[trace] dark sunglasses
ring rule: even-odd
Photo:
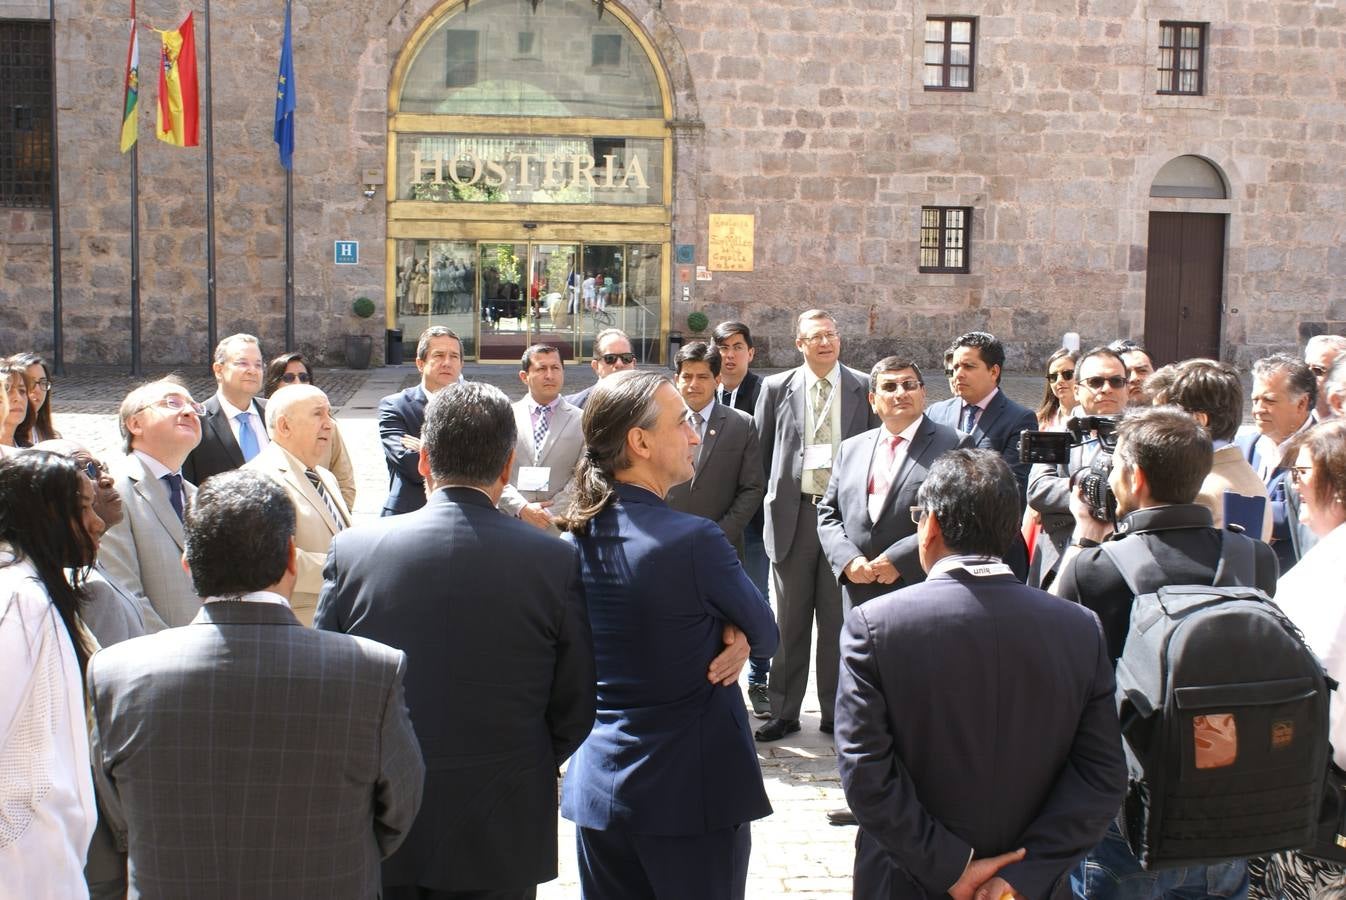
[[[1116,375],[1107,377],[1097,376],[1083,379],[1081,383],[1087,386],[1090,390],[1099,391],[1106,385],[1118,391],[1127,385],[1127,379],[1123,376]]]
[[[1049,373],[1045,376],[1050,383],[1056,383],[1059,379],[1067,381],[1073,381],[1076,373],[1074,369],[1069,369],[1054,373]]]
[[[99,461],[91,460],[81,466],[82,470],[91,481],[98,482],[101,476],[106,469]]]
[[[625,364],[632,364],[635,360],[635,354],[630,351],[625,353],[608,353],[601,356],[602,361],[606,365],[613,365],[619,360]]]
[[[311,382],[311,377],[307,372],[293,373],[286,372],[280,376],[280,380],[287,384],[299,383],[308,384]]]

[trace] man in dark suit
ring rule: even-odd
[[[364,636],[404,650],[410,659],[406,698],[428,768],[424,805],[403,847],[384,864],[384,900],[447,898],[469,893],[475,898],[532,898],[538,885],[557,873],[556,771],[592,728],[594,713],[594,658],[575,548],[495,508],[509,477],[516,439],[515,414],[505,394],[489,384],[464,383],[441,389],[427,404],[419,466],[433,493],[421,510],[342,531],[330,547],[314,626]]]
[[[721,357],[721,382],[717,392],[716,401],[753,416],[761,386],[762,378],[748,368],[756,355],[750,328],[742,321],[726,321],[717,325],[713,332],[713,340]],[[769,563],[764,544],[764,510],[760,503],[744,530],[742,560],[749,577],[764,597],[769,597]],[[767,688],[771,659],[753,656],[749,661],[748,694],[756,718],[770,717],[770,702]]]
[[[595,336],[591,367],[599,380],[619,371],[635,368],[637,361],[629,336],[621,329],[609,328],[601,331]],[[592,385],[580,391],[566,396],[564,401],[582,410],[588,397],[593,389]]]
[[[182,465],[183,478],[198,487],[212,475],[242,467],[270,442],[265,423],[266,401],[255,396],[262,390],[265,366],[257,337],[241,333],[224,338],[215,349],[212,369],[218,386],[216,393],[204,403],[205,413],[201,418],[202,439]]]
[[[694,452],[695,464],[692,479],[670,488],[665,499],[671,508],[708,518],[716,522],[743,559],[742,535],[747,522],[760,507],[765,492],[760,447],[752,417],[715,401],[721,359],[715,347],[699,341],[685,344],[674,357],[677,374],[675,384],[691,414],[691,423],[701,442]]]
[[[917,552],[916,527],[909,514],[931,465],[948,450],[972,445],[970,436],[934,422],[924,415],[925,391],[922,375],[915,362],[892,355],[877,362],[870,373],[870,403],[883,425],[842,442],[826,494],[818,506],[818,532],[823,551],[842,589],[844,613],[864,601],[925,580]]]
[[[954,397],[931,406],[927,414],[934,422],[971,434],[977,448],[993,450],[1001,455],[1010,466],[1020,486],[1021,503],[1026,491],[1030,466],[1020,461],[1018,448],[1021,431],[1037,429],[1037,422],[1033,412],[1008,398],[999,388],[1005,357],[1004,345],[993,335],[985,332],[970,332],[957,337],[946,354],[946,367]]]
[[[88,666],[93,769],[102,807],[113,830],[129,847],[132,897],[275,896],[302,898],[372,897],[378,894],[380,860],[396,848],[408,832],[420,801],[424,767],[403,698],[404,654],[378,643],[303,628],[287,605],[297,572],[294,543],[295,511],[282,487],[257,472],[241,471],[217,475],[199,490],[187,516],[186,558],[196,589],[208,599],[192,624],[117,644],[95,654]]]
[[[836,740],[842,784],[859,823],[854,872],[854,896],[867,898],[984,897],[997,900],[1009,893],[1044,900],[1105,831],[1122,798],[1127,776],[1114,697],[1115,685],[1098,619],[1089,611],[1019,583],[1001,559],[1021,521],[1018,491],[1010,468],[991,451],[957,449],[935,461],[920,491],[919,558],[929,577],[922,583],[869,601],[850,612],[843,634]]]
[[[1313,543],[1311,537],[1306,541],[1298,524],[1297,499],[1282,460],[1293,438],[1313,424],[1313,413],[1316,404],[1317,380],[1312,370],[1301,360],[1283,353],[1256,360],[1253,367],[1252,412],[1255,427],[1238,435],[1235,440],[1244,456],[1266,484],[1273,518],[1272,542],[1282,575],[1295,565],[1300,556],[1300,548]]]
[[[1077,525],[1054,591],[1096,612],[1102,623],[1109,658],[1116,664],[1126,642],[1135,595],[1112,560],[1098,545],[1105,540],[1141,541],[1153,556],[1155,567],[1131,573],[1140,592],[1152,592],[1165,585],[1213,584],[1224,542],[1234,542],[1233,555],[1253,558],[1255,586],[1271,595],[1276,591],[1277,565],[1272,548],[1243,534],[1214,528],[1210,510],[1194,502],[1213,461],[1211,437],[1190,415],[1172,406],[1134,411],[1119,424],[1110,482],[1117,501],[1117,530],[1093,518],[1077,495],[1070,506]],[[1084,876],[1089,898],[1203,896],[1210,885],[1221,885],[1218,896],[1246,896],[1248,884],[1245,860],[1144,872],[1115,823],[1103,841],[1090,853]]]
[[[841,339],[834,319],[822,309],[804,311],[798,318],[796,346],[805,359],[802,366],[764,379],[755,414],[768,479],[764,536],[767,554],[772,563],[772,584],[781,636],[780,648],[773,660],[769,688],[772,718],[755,732],[758,741],[773,741],[800,730],[799,715],[808,678],[813,619],[818,625],[816,676],[822,731],[831,734],[836,693],[837,643],[841,622],[841,591],[818,541],[816,505],[826,490],[835,454],[842,441],[877,426],[879,421],[868,404],[868,381],[863,374],[840,364]]]
[[[442,326],[432,326],[423,332],[418,342],[416,364],[422,378],[419,384],[383,398],[379,405],[379,432],[390,477],[390,488],[381,515],[392,516],[420,509],[426,502],[425,482],[419,470],[421,432],[426,406],[431,395],[460,379],[463,361],[461,339],[451,330]]]

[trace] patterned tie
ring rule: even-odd
[[[977,417],[978,407],[974,405],[964,405],[960,419],[959,430],[969,434],[973,431]]]
[[[251,461],[260,450],[257,438],[252,426],[254,414],[250,412],[245,412],[236,417],[239,424],[239,445],[245,462]]]
[[[695,447],[693,460],[695,465],[699,465],[701,451],[704,446],[704,419],[699,412],[691,412],[691,422],[698,435],[703,441]]]
[[[816,382],[812,408],[814,428],[806,443],[813,444],[833,444],[830,405],[827,400],[831,397],[832,387],[829,380],[824,377]],[[830,469],[813,469],[808,472],[802,484],[806,492],[817,495],[825,493],[830,475]]]
[[[537,420],[533,430],[534,448],[534,460],[535,464],[540,460],[543,445],[549,430],[549,418],[551,410],[549,406],[536,406]]]
[[[341,531],[344,527],[341,514],[326,489],[318,473],[313,469],[306,469],[304,473],[328,508],[337,526],[337,531]]]
[[[892,484],[892,480],[895,475],[895,465],[897,449],[903,439],[900,435],[885,435],[876,452],[870,479],[868,504],[871,521],[877,521]]]
[[[180,473],[170,473],[162,476],[162,480],[168,485],[171,505],[180,521],[184,520],[183,485],[183,478]]]

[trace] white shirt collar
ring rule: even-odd
[[[176,474],[179,470],[171,470],[155,458],[140,449],[135,449],[131,452],[138,457],[151,477],[155,479],[160,479],[169,474]]]
[[[909,445],[924,419],[924,414],[918,417],[902,431],[898,433],[899,437]],[[885,438],[891,435],[885,424],[882,428],[881,438]]]
[[[968,404],[964,403],[964,405],[969,405],[977,407],[984,412],[990,403],[999,392],[998,386],[976,403]]]
[[[933,577],[939,574],[956,568],[994,564],[1002,564],[1002,558],[991,556],[950,554],[935,562],[927,573],[927,578]]]
[[[708,421],[710,413],[716,402],[713,391],[710,400],[700,409],[692,409],[689,404],[689,408],[693,412],[701,416],[703,422]]]
[[[253,414],[256,412],[250,399],[247,409],[241,409],[231,404],[224,396],[221,392],[217,391],[216,397],[223,411],[229,419],[234,420],[238,415],[249,414]]]
[[[274,592],[262,590],[248,593],[239,596],[206,598],[205,602],[229,602],[233,601],[242,602],[271,603],[289,608],[291,604],[285,597]]]
[[[811,394],[815,384],[820,380],[820,376],[816,375],[811,367],[806,364],[802,366],[805,374],[806,387]],[[840,365],[839,360],[826,375],[826,376],[833,390],[839,387]]]

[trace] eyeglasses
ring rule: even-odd
[[[923,381],[912,379],[899,381],[888,381],[880,382],[878,386],[879,392],[886,393],[896,393],[899,389],[904,392],[909,393],[913,392],[923,387]]]
[[[102,474],[105,470],[103,464],[95,460],[90,460],[81,466],[82,470],[91,481],[98,482]]]
[[[230,362],[229,365],[233,368],[237,369],[263,371],[266,365],[260,361],[251,361],[243,359],[238,359]]]
[[[37,388],[48,391],[52,388],[52,383],[50,379],[43,377],[34,382],[34,387]]]
[[[1296,486],[1302,485],[1312,471],[1313,467],[1311,466],[1297,466],[1289,467],[1290,476],[1292,483]]]
[[[832,343],[838,341],[841,335],[834,331],[828,331],[801,337],[802,342],[812,345],[818,345],[824,343]]]
[[[1101,390],[1106,386],[1110,387],[1115,390],[1119,390],[1123,388],[1128,384],[1125,376],[1115,375],[1110,377],[1094,376],[1086,379],[1082,379],[1081,383],[1087,386],[1090,390],[1097,391]]]
[[[1327,374],[1328,368],[1320,365],[1309,365],[1308,367],[1316,378],[1322,378]]]
[[[623,353],[610,353],[602,354],[601,358],[604,364],[610,366],[616,364],[618,360],[625,364],[632,364],[635,360],[635,354],[631,352]]]
[[[187,399],[179,395],[169,395],[138,408],[136,412],[142,411],[152,406],[168,409],[176,413],[190,410],[198,416],[203,416],[206,408],[201,404]]]
[[[1056,383],[1058,379],[1066,381],[1073,381],[1076,373],[1074,369],[1068,369],[1053,373],[1049,373],[1045,376],[1050,383]]]
[[[299,383],[308,384],[311,382],[311,376],[306,372],[295,373],[287,372],[280,376],[280,380],[287,384]]]
[[[908,508],[912,523],[919,525],[924,516],[927,515],[928,511],[924,506],[912,506]]]

